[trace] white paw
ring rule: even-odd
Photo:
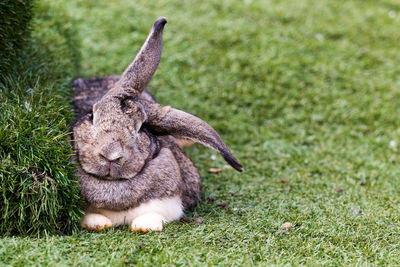
[[[142,232],[157,231],[161,231],[163,227],[163,222],[165,222],[164,217],[156,213],[146,213],[134,219],[131,224],[130,228],[132,232]]]
[[[98,232],[104,230],[102,229],[106,229],[111,228],[112,224],[111,220],[104,216],[100,214],[92,213],[86,213],[82,221],[82,227],[85,229]]]

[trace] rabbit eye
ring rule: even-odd
[[[126,99],[122,99],[120,103],[121,106],[121,110],[125,113],[130,114],[136,112],[137,108],[135,104],[134,103],[133,99],[129,98],[124,98]]]
[[[93,113],[90,113],[89,117],[88,118],[90,122],[93,122]]]

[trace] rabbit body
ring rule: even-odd
[[[74,148],[76,152],[75,160],[79,165],[77,172],[81,186],[81,194],[86,200],[88,205],[81,225],[87,229],[97,231],[116,225],[129,224],[132,231],[160,231],[164,223],[179,219],[185,210],[195,205],[200,199],[201,182],[198,170],[177,144],[178,139],[190,140],[207,146],[219,152],[224,159],[236,170],[242,171],[243,168],[213,128],[199,118],[168,106],[160,106],[145,88],[156,70],[161,57],[162,31],[166,22],[165,18],[159,18],[154,24],[148,37],[135,59],[121,76],[112,75],[86,80],[79,78],[72,83],[75,94],[73,102],[77,119],[73,127]]]

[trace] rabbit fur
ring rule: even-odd
[[[177,139],[190,140],[204,145],[218,151],[229,164],[238,171],[242,172],[243,168],[213,128],[199,118],[168,106],[160,106],[145,88],[155,72],[161,58],[162,32],[167,20],[162,17],[156,20],[144,44],[134,60],[121,76],[112,75],[86,80],[79,78],[72,83],[75,94],[73,102],[77,119],[73,127],[74,148],[76,152],[75,159],[78,163],[77,173],[81,184],[81,193],[88,203],[82,224],[85,229],[97,231],[116,225],[129,224],[132,231],[161,231],[164,223],[179,219],[184,211],[195,205],[200,199],[200,191],[201,183],[198,171],[191,161],[178,146]]]

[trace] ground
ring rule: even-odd
[[[161,233],[133,234],[126,228],[112,229],[99,234],[82,231],[72,236],[24,237],[4,237],[0,243],[0,263],[19,265],[113,265],[136,264],[140,266],[161,265],[315,265],[397,265],[400,259],[400,214],[399,210],[400,178],[400,54],[398,48],[400,41],[400,3],[394,0],[368,1],[298,1],[190,1],[70,0],[67,5],[69,14],[79,22],[79,32],[82,39],[82,76],[89,77],[122,72],[134,57],[144,40],[153,21],[161,15],[169,19],[164,32],[164,49],[160,66],[149,86],[160,102],[187,111],[207,121],[216,129],[244,166],[245,170],[242,174],[226,168],[219,173],[209,173],[209,168],[223,168],[225,163],[217,154],[198,145],[185,150],[199,168],[203,182],[203,202],[186,215],[189,220],[168,224]],[[293,226],[287,229],[281,225],[289,221]]]

